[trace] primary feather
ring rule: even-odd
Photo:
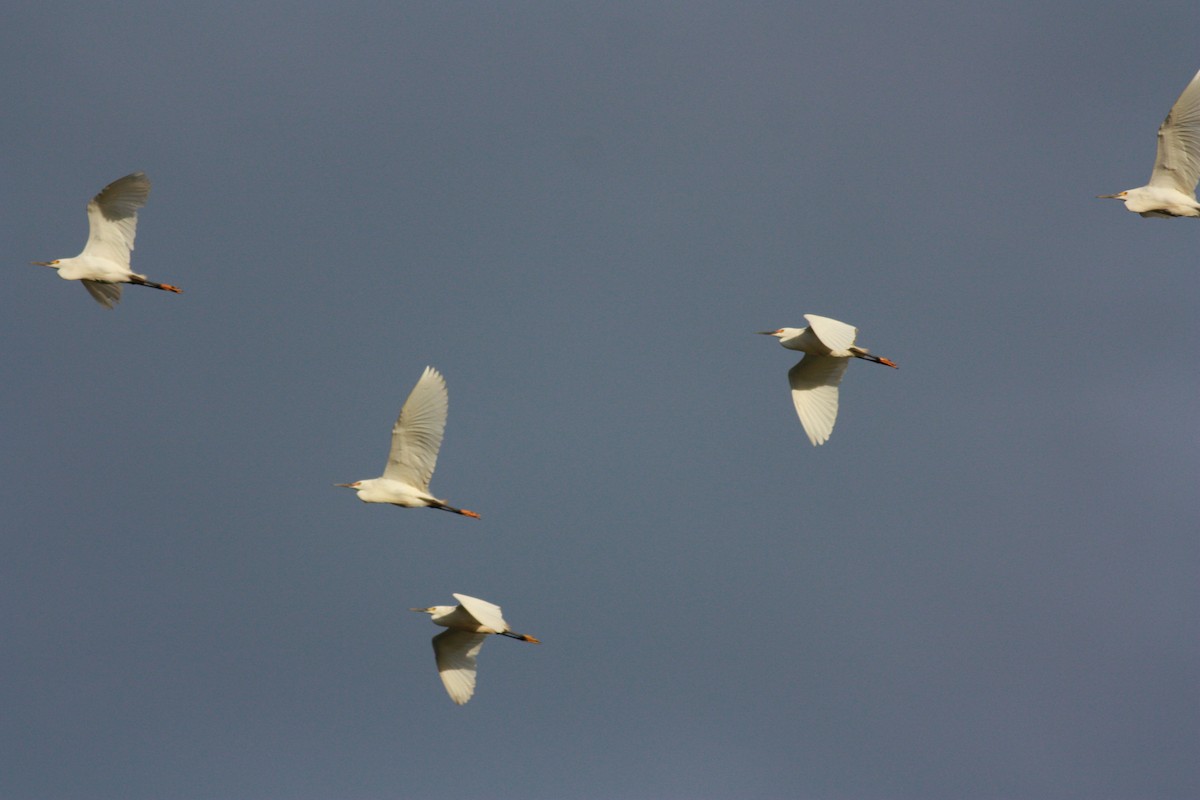
[[[788,371],[788,375],[794,406],[806,434],[814,446],[822,444],[828,440],[835,424],[838,410],[839,385],[849,364],[849,359],[815,355],[806,355]]]
[[[455,703],[460,705],[464,704],[473,696],[476,684],[477,664],[477,656],[487,635],[451,629],[434,636],[432,640],[439,675],[448,694]]]
[[[1187,87],[1183,91],[1159,128],[1156,159],[1149,185],[1175,189],[1194,198],[1194,193],[1200,174],[1200,72],[1197,72]]]
[[[143,172],[135,172],[111,183],[98,193],[87,206],[89,225],[89,236],[82,255],[105,258],[122,263],[128,267],[136,235],[137,211],[146,204],[151,186],[149,179]]]
[[[435,468],[444,433],[448,410],[448,393],[444,379],[433,367],[427,367],[405,402],[393,427],[391,449],[383,477],[401,481],[427,492]]]

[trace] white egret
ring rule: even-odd
[[[429,493],[429,483],[434,471],[443,436],[448,410],[448,394],[444,378],[432,367],[427,367],[405,402],[393,427],[391,448],[387,464],[382,477],[334,486],[356,489],[360,501],[371,503],[387,503],[408,508],[431,507],[474,518],[481,518],[477,512],[453,507]]]
[[[1158,130],[1157,153],[1149,185],[1099,197],[1124,201],[1127,209],[1144,217],[1200,217],[1200,205],[1195,198],[1195,190],[1200,173],[1200,72],[1197,72],[1178,98]]]
[[[138,210],[146,204],[151,184],[145,173],[135,172],[110,183],[88,203],[87,210],[89,225],[89,237],[83,251],[76,257],[32,264],[58,269],[58,276],[67,280],[81,280],[87,290],[101,305],[111,309],[120,301],[123,283],[130,283],[176,293],[183,291],[175,286],[149,281],[146,276],[131,272],[130,253],[134,248]]]
[[[823,444],[830,436],[836,419],[838,407],[838,388],[851,357],[859,358],[897,368],[896,364],[889,359],[873,355],[864,348],[853,346],[858,329],[845,323],[821,316],[806,314],[808,328],[782,328],[758,333],[777,337],[783,347],[804,352],[805,356],[788,373],[794,406],[807,435],[814,446]]]
[[[465,704],[474,694],[476,679],[476,658],[487,635],[496,634],[533,643],[541,643],[537,638],[513,632],[503,618],[500,607],[483,600],[456,593],[452,595],[461,605],[410,609],[416,612],[430,613],[433,624],[450,629],[433,637],[432,642],[439,674],[448,694],[457,705]]]

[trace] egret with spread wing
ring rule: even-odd
[[[457,705],[465,704],[474,694],[476,682],[476,664],[477,656],[487,635],[500,635],[533,643],[541,643],[537,638],[513,632],[503,618],[500,607],[483,600],[460,594],[452,594],[459,602],[459,606],[440,606],[410,609],[417,612],[430,613],[432,623],[450,629],[435,636],[432,641],[440,677],[448,694]]]
[[[96,301],[110,310],[120,301],[123,283],[130,283],[176,293],[183,291],[176,287],[147,280],[146,276],[131,272],[129,255],[134,248],[138,210],[146,204],[151,184],[145,173],[136,172],[112,182],[88,203],[89,237],[83,251],[76,257],[32,264],[58,269],[59,277],[69,280],[79,280]]]
[[[1181,94],[1159,128],[1156,158],[1149,185],[1099,197],[1124,201],[1127,209],[1144,217],[1200,217],[1200,205],[1195,198],[1195,190],[1200,173],[1200,72],[1198,72]]]
[[[371,503],[387,503],[407,508],[432,507],[474,518],[481,517],[476,512],[453,507],[429,493],[429,485],[441,446],[448,410],[448,394],[444,378],[432,367],[427,367],[405,402],[393,428],[391,451],[382,477],[335,486],[355,489],[361,501]]]
[[[845,323],[821,316],[806,314],[808,328],[784,328],[759,333],[777,337],[783,347],[804,352],[805,356],[788,373],[794,406],[807,435],[813,445],[819,445],[828,440],[835,423],[838,409],[838,388],[851,357],[863,359],[895,368],[897,365],[888,359],[870,354],[868,350],[854,345],[857,329]]]

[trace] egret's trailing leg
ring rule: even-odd
[[[850,350],[854,357],[885,365],[894,368],[898,368],[898,365],[886,357],[882,357],[871,354],[863,349],[851,346]]]
[[[166,291],[177,293],[182,293],[182,289],[172,285],[157,283],[135,275],[130,277],[130,282],[135,284]]]
[[[478,513],[470,510],[457,508],[444,504],[441,504],[433,506],[442,510],[477,519],[481,519],[481,515]]]

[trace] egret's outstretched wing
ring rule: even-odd
[[[406,401],[393,428],[391,451],[382,477],[400,481],[427,491],[435,467],[443,436],[448,409],[448,394],[444,379],[433,367],[427,367]]]
[[[143,172],[136,172],[112,182],[93,198],[87,207],[89,223],[89,237],[82,254],[110,259],[128,267],[130,251],[134,248],[137,220],[137,210],[146,204],[150,188],[150,181]]]
[[[854,344],[857,331],[855,327],[834,319],[806,313],[805,318],[808,322],[811,330],[821,343],[832,351],[844,351]]]
[[[830,436],[835,423],[838,409],[838,387],[851,359],[813,355],[809,354],[790,369],[788,374],[794,406],[807,435],[813,445],[823,444]]]
[[[1200,173],[1200,72],[1198,72],[1182,93],[1159,128],[1156,160],[1149,185],[1175,189],[1189,196],[1193,196]]]
[[[460,594],[453,594],[453,596],[467,612],[471,614],[480,624],[498,634],[510,630],[502,616],[501,607],[480,599]]]
[[[476,658],[487,635],[454,630],[448,630],[433,637],[432,642],[439,674],[446,690],[455,703],[461,705],[467,702],[474,693],[476,681]]]
[[[107,308],[113,308],[120,301],[123,287],[119,284],[82,279],[83,285],[95,300]]]

